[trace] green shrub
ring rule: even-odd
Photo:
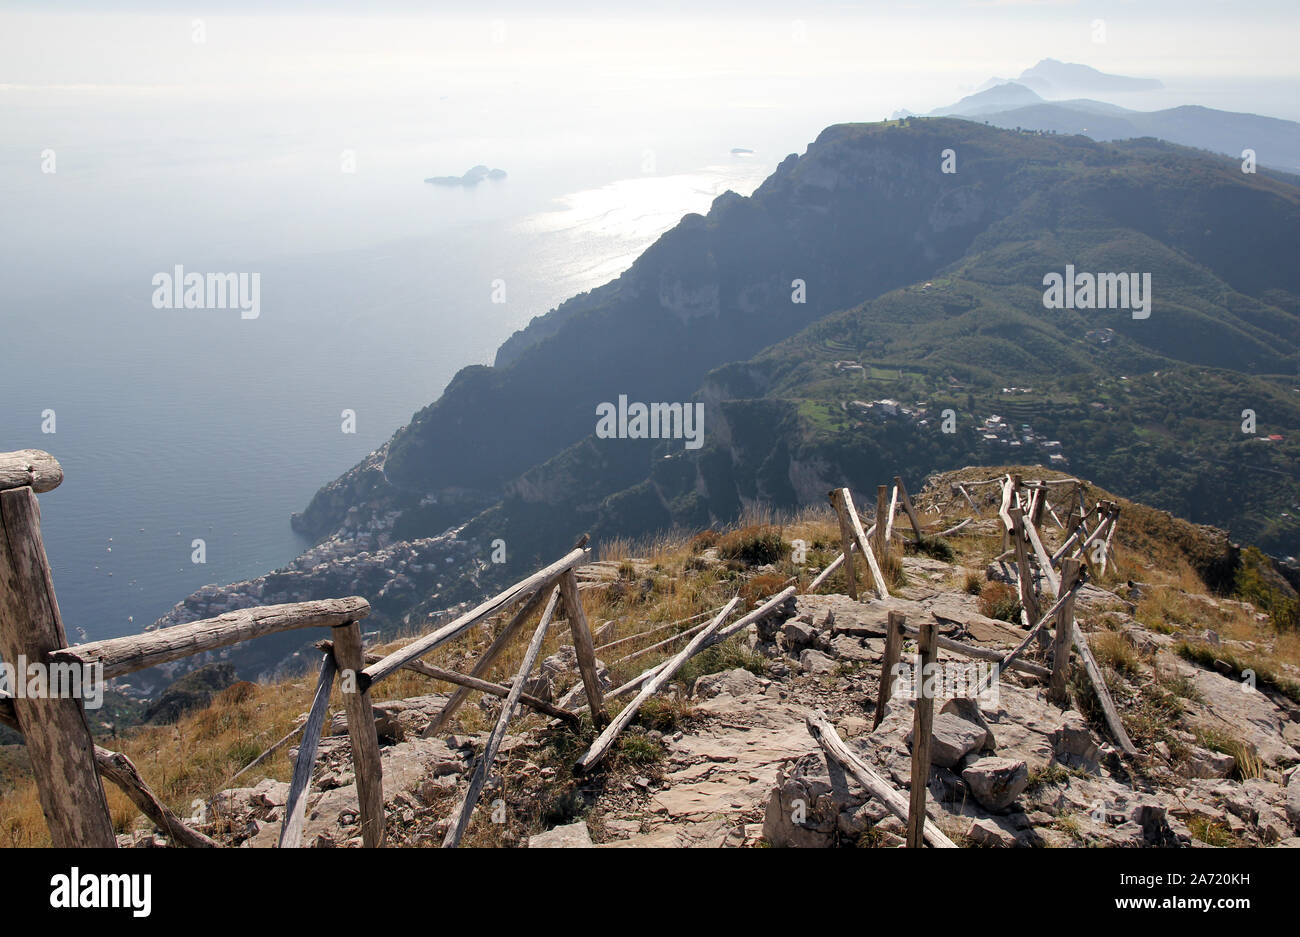
[[[1285,582],[1273,568],[1270,559],[1255,547],[1246,547],[1241,552],[1241,564],[1236,573],[1234,585],[1238,596],[1268,613],[1275,630],[1292,630],[1300,628],[1300,601],[1283,591]]]
[[[725,559],[735,560],[749,566],[765,565],[779,562],[789,551],[790,547],[783,540],[778,529],[767,527],[747,527],[727,534],[720,539],[717,544],[719,556]]]
[[[739,635],[719,644],[708,648],[686,662],[673,679],[690,689],[698,677],[713,673],[742,668],[761,676],[766,673],[767,661],[762,655],[750,650],[742,645]]]

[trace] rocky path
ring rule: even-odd
[[[519,839],[517,845],[622,847],[899,845],[903,825],[840,774],[831,772],[804,722],[810,712],[823,711],[853,748],[901,790],[909,787],[912,702],[904,697],[891,701],[878,729],[872,730],[886,615],[901,609],[911,621],[936,620],[942,634],[987,647],[1009,647],[1020,641],[1020,628],[979,614],[974,596],[944,588],[956,572],[945,563],[909,556],[905,564],[911,586],[889,602],[856,602],[839,595],[800,595],[786,613],[753,626],[745,641],[763,665],[705,675],[691,689],[688,714],[673,732],[655,735],[665,754],[645,775],[621,774],[583,789],[582,819]],[[1138,705],[1158,673],[1181,677],[1182,697],[1162,742],[1147,747],[1139,763],[1126,762],[1080,712],[1049,703],[1042,681],[1004,673],[994,698],[937,701],[929,798],[932,817],[958,844],[976,846],[1112,846],[1300,845],[1300,707],[1178,658],[1170,650],[1172,639],[1138,626],[1125,599],[1089,586],[1079,597],[1079,615],[1086,622],[1104,614],[1148,660],[1153,674],[1126,678],[1117,695],[1121,707]],[[386,798],[394,843],[437,846],[449,809],[466,781],[482,739],[467,736],[417,737],[446,697],[434,695],[379,706]],[[318,846],[357,846],[357,801],[343,726],[327,739],[309,803],[305,843]],[[275,845],[288,785],[267,782],[221,793],[213,809],[230,820],[234,843],[252,847]],[[527,733],[507,740],[498,767],[528,780],[532,792],[542,791],[558,769],[534,763],[539,741]],[[1220,725],[1248,745],[1258,763],[1243,771],[1232,756],[1200,746],[1206,726]],[[543,669],[564,666],[558,654]]]

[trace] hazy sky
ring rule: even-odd
[[[1012,76],[1044,56],[1076,61],[1118,73],[1159,76],[1296,76],[1300,70],[1294,50],[1300,6],[1293,0],[1185,0],[1165,2],[992,0],[780,3],[768,1],[672,3],[444,3],[389,0],[367,3],[230,0],[220,3],[62,3],[0,2],[0,86],[129,86],[140,93],[257,88],[267,94],[325,90],[344,95],[417,88],[452,73],[463,82],[563,81],[581,74],[589,92],[636,92],[657,81],[688,104],[692,79],[760,73],[871,79],[892,74],[927,75],[969,85],[992,75]],[[202,20],[203,43],[193,42],[194,21]]]

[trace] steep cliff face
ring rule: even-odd
[[[707,216],[689,215],[658,241],[616,282],[565,304],[512,337],[499,354],[497,366],[461,370],[440,398],[398,431],[384,452],[383,473],[353,470],[347,485],[324,489],[297,521],[302,532],[321,538],[339,527],[350,504],[394,496],[390,487],[415,498],[438,497],[451,486],[499,497],[507,483],[593,431],[595,405],[626,393],[631,400],[686,400],[712,367],[749,356],[831,312],[910,281],[959,255],[1015,199],[1013,191],[1020,166],[1051,155],[1046,143],[1026,138],[1023,153],[1006,154],[987,128],[960,124],[966,162],[960,177],[938,172],[940,153],[954,139],[954,122],[936,121],[916,128],[844,125],[824,131],[802,157],[789,157],[749,199],[728,192],[716,200]]]

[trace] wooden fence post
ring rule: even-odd
[[[1046,487],[1040,487],[1036,492],[1036,498],[1033,504],[1033,508],[1031,520],[1036,527],[1041,529],[1044,513],[1048,506],[1048,492]]]
[[[1117,565],[1114,560],[1112,549],[1112,544],[1120,512],[1120,503],[1111,501],[1108,505],[1109,509],[1109,521],[1101,558],[1099,576],[1105,576],[1108,564]]]
[[[878,485],[877,490],[875,521],[875,527],[872,537],[872,545],[874,553],[883,568],[887,561],[887,552],[893,548],[886,538],[886,529],[888,525],[888,519],[887,515],[889,508],[888,485]]]
[[[820,710],[806,716],[806,725],[810,733],[821,747],[828,761],[834,761],[867,790],[874,799],[901,820],[907,821],[909,808],[908,801],[888,780],[867,764],[851,749],[841,739],[833,726]],[[958,848],[931,820],[924,824],[925,837],[935,848]]]
[[[905,625],[905,615],[898,611],[889,611],[887,618],[887,632],[885,642],[877,705],[873,723],[873,730],[879,726],[884,716],[885,709],[892,695],[893,671],[899,660]]]
[[[1002,527],[1002,538],[1001,553],[1005,554],[1010,547],[1010,538],[1013,525],[1008,511],[1014,502],[1014,489],[1010,476],[1007,476],[1001,486],[1001,498],[998,513],[1003,522]]]
[[[895,485],[901,499],[903,507],[909,519],[918,543],[922,542],[924,538],[917,513],[901,476],[895,476]]]
[[[843,562],[849,596],[855,600],[859,599],[852,553],[853,536],[846,513],[843,495],[843,489],[837,488],[828,493],[828,497],[837,515],[841,537]]]
[[[465,795],[458,805],[444,838],[443,848],[457,848],[469,825],[472,814],[490,774],[497,754],[530,674],[540,653],[562,591],[558,585],[552,590],[538,625],[525,652],[524,658],[512,682],[510,691],[502,704],[497,721],[485,744],[483,753],[474,768]]]
[[[1012,528],[1011,533],[1017,566],[1018,582],[1022,609],[1026,618],[1025,624],[1028,628],[1039,619],[1039,611],[1034,579],[1028,558],[1024,528],[1023,510],[1017,506],[1012,506],[1008,512],[1012,520]]]
[[[1071,537],[1082,523],[1082,515],[1076,508],[1072,508],[1067,517],[1065,528],[1065,538]]]
[[[1049,700],[1062,706],[1068,705],[1069,697],[1067,688],[1068,668],[1073,635],[1074,586],[1080,576],[1081,564],[1078,559],[1070,558],[1064,560],[1062,564],[1061,595],[1067,599],[1059,612],[1055,625],[1052,672],[1049,689]]]
[[[15,713],[24,735],[42,807],[54,847],[116,847],[116,841],[104,791],[94,760],[94,745],[81,700],[66,697],[55,698],[52,693],[38,699],[15,693]],[[0,656],[16,668],[20,661],[47,666],[49,653],[68,645],[41,536],[38,504],[32,487],[25,485],[0,491]],[[78,668],[81,680],[90,678],[89,668]],[[16,679],[26,679],[20,670]]]
[[[340,676],[339,680],[345,708],[360,809],[360,816],[363,845],[368,848],[384,847],[386,838],[382,765],[374,714],[368,687],[363,688],[362,672],[366,665],[360,625],[354,622],[332,628],[333,654]]]
[[[907,848],[922,848],[926,816],[927,786],[930,772],[934,695],[927,679],[929,667],[935,661],[934,623],[928,622],[919,625],[918,686],[912,738],[912,765],[910,797],[906,842]]]
[[[566,615],[574,641],[575,651],[594,724],[599,727],[607,723],[609,718],[604,708],[602,692],[597,675],[595,651],[591,633],[580,598],[576,576],[570,567],[561,577],[559,583]]]
[[[888,587],[875,554],[866,534],[863,530],[851,494],[847,488],[840,488],[837,493],[837,503],[842,523],[847,523],[852,534],[859,553],[865,561],[870,571],[878,598],[884,599],[889,597]]]
[[[329,706],[329,700],[337,668],[335,658],[332,653],[323,656],[312,705],[303,729],[303,737],[294,766],[278,844],[280,848],[299,848],[305,821],[306,802],[318,750],[320,737]]]

